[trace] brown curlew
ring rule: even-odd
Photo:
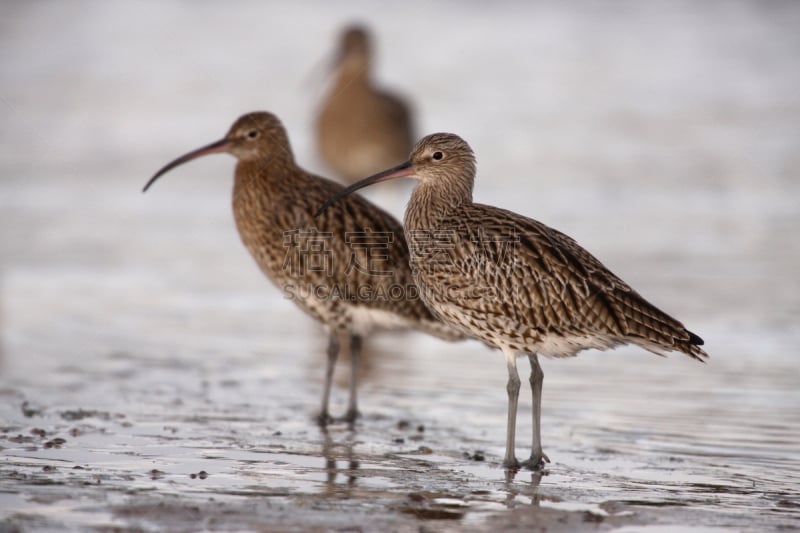
[[[414,147],[409,161],[358,182],[338,192],[323,205],[319,212],[356,190],[377,182],[408,176],[418,181],[405,212],[405,233],[411,249],[412,272],[423,300],[443,321],[503,352],[508,370],[508,417],[504,465],[510,469],[523,465],[538,470],[549,460],[542,450],[540,434],[541,398],[543,375],[537,356],[568,357],[588,348],[605,349],[624,344],[634,344],[661,355],[675,350],[701,362],[708,355],[699,347],[704,341],[670,316],[655,307],[568,236],[541,223],[506,210],[474,203],[472,197],[476,165],[473,151],[465,141],[453,134],[439,133],[425,137]],[[519,464],[514,453],[517,403],[520,381],[516,366],[517,355],[528,355],[531,367],[530,381],[533,395],[533,430],[531,458]]]
[[[369,33],[362,26],[352,26],[344,29],[336,61],[335,80],[323,102],[316,122],[318,153],[331,170],[345,181],[350,182],[381,169],[397,164],[405,159],[413,145],[413,131],[410,108],[402,99],[375,86],[371,77],[372,56]]]
[[[407,297],[417,295],[409,266],[409,253],[400,222],[358,195],[351,197],[321,218],[313,219],[314,210],[327,198],[341,189],[338,183],[308,173],[296,164],[285,129],[277,117],[267,112],[255,112],[239,117],[223,139],[183,155],[160,169],[146,184],[144,192],[162,175],[177,166],[201,156],[225,152],[237,158],[233,191],[233,210],[237,229],[242,241],[264,274],[304,311],[323,324],[329,334],[325,380],[319,420],[323,425],[330,420],[328,406],[333,370],[339,352],[340,336],[349,336],[351,348],[351,380],[349,404],[345,420],[352,422],[357,417],[356,374],[362,337],[377,329],[416,328],[449,340],[464,336],[435,318],[419,298]]]

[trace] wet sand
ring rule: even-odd
[[[367,8],[359,4],[293,9],[243,2],[238,9],[184,4],[103,7],[80,3],[2,4],[0,91],[5,112],[0,132],[0,531],[235,531],[790,531],[800,523],[800,373],[797,366],[800,308],[796,279],[800,264],[798,189],[800,124],[797,22],[800,11],[793,3],[742,2],[620,4],[614,13],[585,6],[503,4],[489,16],[478,3],[455,10],[416,4],[376,14],[381,55],[395,62],[381,74],[419,102],[423,132],[446,129],[462,134],[479,153],[476,198],[535,217],[572,235],[642,293],[706,339],[711,359],[706,366],[677,355],[664,359],[633,348],[544,362],[543,445],[552,462],[542,475],[523,470],[510,477],[501,467],[505,426],[505,370],[501,355],[473,342],[448,344],[414,333],[373,339],[359,399],[364,416],[352,430],[338,423],[324,433],[313,422],[322,384],[324,339],[318,327],[261,276],[237,238],[229,208],[233,161],[222,156],[185,166],[142,196],[139,191],[153,171],[175,156],[219,137],[240,112],[267,107],[285,119],[300,163],[317,170],[311,147],[311,105],[317,94],[300,82],[343,23]],[[522,389],[516,454],[527,454],[531,400]],[[333,413],[343,413],[347,402],[344,366],[333,394]],[[404,198],[376,193],[382,203],[400,212]],[[313,16],[307,40],[292,37],[310,12]],[[413,20],[420,24],[403,41],[391,40]],[[437,54],[426,54],[418,47],[436,38]],[[436,16],[456,17],[444,30]]]
[[[543,420],[546,450],[553,461],[543,474],[521,471],[511,476],[502,469],[504,392],[501,377],[486,365],[503,368],[500,359],[467,344],[459,365],[437,364],[440,376],[419,380],[429,367],[427,350],[455,362],[458,350],[417,338],[413,356],[398,354],[368,378],[362,397],[363,418],[353,430],[340,423],[323,432],[311,421],[321,382],[305,375],[321,371],[314,356],[255,354],[232,358],[221,353],[192,360],[179,356],[155,358],[118,351],[91,361],[91,369],[69,365],[3,390],[1,506],[9,529],[194,530],[431,530],[578,531],[664,525],[703,531],[719,528],[763,530],[794,526],[800,512],[796,482],[797,409],[766,413],[751,405],[744,422],[749,434],[738,432],[735,402],[721,390],[724,368],[705,373],[699,365],[634,353],[592,357],[550,365]],[[453,375],[472,375],[470,382],[438,391],[449,366]],[[335,408],[344,410],[345,391],[337,388]],[[684,373],[690,376],[677,395],[675,381]],[[518,453],[525,454],[525,437],[519,437]],[[615,379],[602,369],[610,367],[619,372]],[[746,401],[754,403],[758,395],[750,392]],[[387,344],[380,354],[393,353]]]

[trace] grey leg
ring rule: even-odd
[[[322,398],[321,411],[318,417],[318,423],[323,426],[327,425],[332,420],[329,413],[329,400],[334,369],[340,347],[338,335],[336,331],[331,331],[329,339],[329,344],[327,350],[327,363],[324,388]]]
[[[506,443],[506,451],[503,465],[507,468],[518,468],[519,464],[515,456],[515,439],[516,417],[518,402],[518,397],[521,383],[518,374],[516,366],[516,352],[508,349],[503,350],[507,366],[508,374],[507,390],[508,396],[508,413]]]
[[[362,338],[358,335],[352,335],[350,340],[351,348],[351,369],[350,392],[350,396],[348,408],[345,418],[346,421],[352,423],[358,418],[359,414],[357,407],[357,397],[358,375],[362,343]]]
[[[530,381],[532,392],[532,443],[531,456],[523,465],[534,470],[539,470],[544,468],[545,464],[550,462],[549,458],[542,452],[540,428],[542,386],[543,384],[543,372],[539,364],[537,354],[529,354],[529,359],[531,367]]]

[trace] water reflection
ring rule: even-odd
[[[521,469],[505,469],[505,481],[504,485],[506,494],[505,505],[508,508],[516,507],[518,501],[517,497],[521,495],[530,499],[530,506],[538,507],[543,498],[539,491],[539,488],[542,478],[548,474],[548,470],[542,470],[532,471]],[[522,479],[517,480],[517,475],[521,478],[529,474],[530,476],[530,483],[528,484]]]
[[[355,433],[350,429],[344,439],[340,442],[336,442],[327,428],[321,429],[323,438],[322,453],[325,463],[326,480],[324,494],[328,497],[350,497],[357,481],[356,471],[360,468],[360,464],[355,455],[354,446]]]

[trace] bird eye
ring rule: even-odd
[[[432,158],[437,161],[442,159],[443,158],[443,154],[441,151],[437,151],[432,154]]]
[[[259,134],[257,130],[251,130],[246,134],[249,139],[253,139],[257,138]]]

